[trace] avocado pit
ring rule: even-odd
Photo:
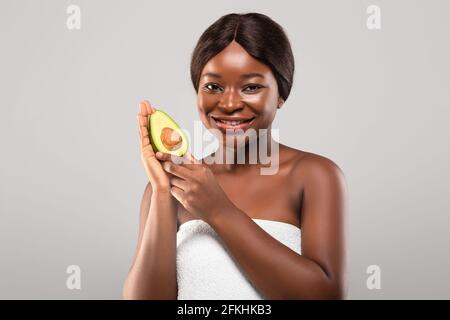
[[[172,151],[177,149],[181,147],[182,143],[182,138],[180,134],[175,130],[172,130],[174,129],[168,127],[164,127],[161,131],[160,139],[165,148]]]

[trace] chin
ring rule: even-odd
[[[228,136],[228,137],[224,134],[222,134],[222,146],[231,149],[237,150],[249,145],[257,141],[257,138],[246,136]],[[229,145],[226,145],[228,141]]]

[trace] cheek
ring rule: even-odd
[[[211,126],[209,122],[209,117],[207,116],[213,108],[215,102],[210,100],[212,99],[208,99],[207,95],[206,95],[199,93],[197,96],[197,106],[198,112],[200,119],[205,126],[206,128],[210,128]]]
[[[243,101],[249,105],[255,107],[260,113],[262,115],[261,124],[268,125],[271,123],[275,116],[277,103],[277,97],[270,90],[266,90],[260,93],[246,96]]]
[[[258,107],[258,109],[263,111],[266,112],[270,112],[270,111],[274,106],[276,109],[277,100],[278,98],[276,92],[271,89],[267,88],[265,89],[260,92],[253,94],[242,95],[242,100],[250,105],[254,105],[254,106]]]
[[[197,103],[199,110],[200,113],[207,113],[211,111],[217,103],[218,100],[216,96],[202,93],[197,94]]]
[[[242,94],[241,96],[243,101],[252,105],[254,105],[260,107],[264,107],[265,104],[269,103],[268,99],[269,95],[267,91],[258,93],[254,94],[248,94],[246,95]]]

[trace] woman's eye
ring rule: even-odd
[[[208,89],[210,91],[216,91],[216,89],[220,89],[220,87],[214,84],[210,83],[208,85],[207,83],[204,87]]]
[[[259,85],[251,85],[247,86],[244,90],[244,91],[249,92],[257,91],[259,89],[263,87]],[[252,90],[246,90],[250,88]]]

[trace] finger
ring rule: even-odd
[[[139,104],[140,111],[137,116],[140,136],[141,144],[142,147],[143,138],[148,137],[148,126],[147,128],[148,120],[148,113],[146,105],[144,101],[141,101]]]
[[[149,138],[148,134],[148,130],[146,125],[145,124],[145,117],[141,116],[143,115],[139,115],[137,116],[139,129],[141,139],[148,138]]]
[[[177,156],[169,153],[166,153],[158,151],[156,154],[157,159],[161,160],[162,161],[170,161],[176,164],[182,164],[186,162],[187,160],[182,157]]]
[[[141,109],[141,115],[143,111],[143,114],[147,113],[147,115],[142,115],[140,125],[144,127],[142,131],[143,131],[143,135],[145,138],[145,135],[149,137],[150,125],[149,121],[149,117],[151,117],[151,114],[157,110],[153,108],[148,100],[144,100],[140,103]],[[147,139],[150,140],[150,139],[151,138]]]
[[[151,146],[150,141],[146,127],[141,125],[142,119],[141,121],[142,116],[138,115],[137,118],[138,125],[139,131],[140,144],[141,152],[150,152],[150,154],[153,154],[153,149]]]
[[[142,129],[140,123],[140,115],[138,114],[136,118],[137,120],[138,132],[140,143],[141,145],[143,136]]]
[[[194,158],[190,152],[186,152],[184,156],[182,157],[177,156],[167,153],[157,152],[156,155],[157,158],[163,161],[171,161],[177,164],[185,166],[185,167],[190,168],[192,164],[193,165],[197,164],[201,164],[201,161],[197,160],[195,157]]]
[[[143,102],[147,111],[147,114],[150,115],[157,110],[151,105],[151,103],[147,100],[143,100]]]
[[[179,188],[184,191],[187,190],[188,185],[187,181],[176,177],[172,177],[170,180],[171,185]]]
[[[201,164],[202,162],[194,157],[188,150],[184,156],[188,161],[188,163],[195,164]]]
[[[198,169],[200,164],[201,166],[203,161],[196,159],[188,150],[183,157],[184,161],[182,165],[183,167],[187,168],[192,171]]]
[[[169,161],[165,161],[162,166],[165,171],[185,180],[190,178],[191,177],[190,170],[182,166],[176,164]]]
[[[183,194],[184,194],[183,190],[175,186],[172,186],[170,190],[171,194],[175,197],[177,201],[184,205],[183,202]]]
[[[140,114],[145,117],[149,114],[147,104],[148,102],[144,100],[139,103],[140,110]]]
[[[138,117],[140,129],[143,134],[143,138],[144,136],[148,136],[148,131],[147,127],[146,122],[147,117],[143,116],[140,114],[139,113]]]

